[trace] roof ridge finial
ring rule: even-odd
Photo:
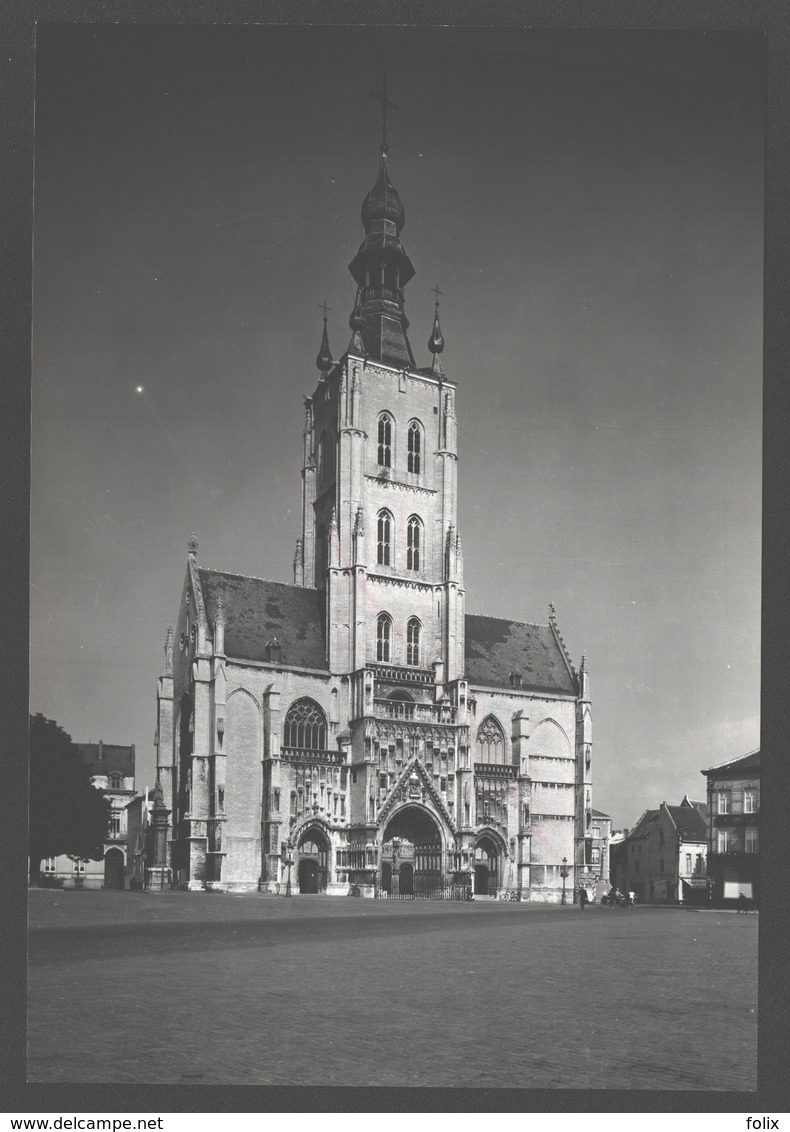
[[[189,557],[195,560],[199,544],[195,532],[192,532],[188,544]]]
[[[388,150],[387,137],[387,108],[400,109],[397,105],[390,101],[387,96],[386,67],[384,67],[382,77],[382,88],[381,93],[371,91],[370,96],[381,103],[382,109],[382,141],[380,149],[382,157],[385,161]]]

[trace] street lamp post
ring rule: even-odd
[[[287,848],[287,857],[285,862],[288,868],[288,872],[285,895],[287,897],[292,897],[291,878],[291,870],[293,863],[292,846],[288,845]]]
[[[562,879],[562,889],[561,904],[566,905],[566,880],[569,873],[567,862],[567,858],[563,856],[562,865],[560,872]]]
[[[392,854],[392,871],[391,894],[396,897],[400,896],[399,885],[399,857],[400,841],[398,837],[393,837],[392,842],[393,849]]]

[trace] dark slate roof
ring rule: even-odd
[[[696,807],[688,805],[668,805],[667,808],[677,828],[682,831],[683,839],[691,841],[707,841],[707,823],[705,817]]]
[[[651,826],[658,820],[660,811],[656,810],[646,810],[628,835],[628,840],[640,838],[648,836]]]
[[[602,818],[606,818],[610,819],[610,815],[592,808],[591,813],[593,817]]]
[[[278,660],[282,665],[327,670],[324,636],[324,610],[323,591],[199,568],[199,575],[208,622],[213,625],[216,619],[217,597],[221,595],[225,618],[225,654],[237,659],[262,661],[267,660],[267,644],[275,637],[280,647]]]
[[[104,775],[112,773],[118,773],[128,777],[133,777],[135,772],[135,749],[133,745],[128,746],[108,744],[103,743],[75,743],[83,757],[84,762],[89,766],[92,774],[97,775]]]
[[[467,615],[465,620],[466,630],[466,677],[471,685],[511,688],[510,674],[516,669],[522,673],[522,689],[574,694],[576,689],[561,649],[550,626],[541,626],[478,615]]]
[[[738,773],[742,771],[753,769],[759,770],[760,764],[760,749],[754,751],[730,761],[722,763],[701,772],[706,775],[711,774],[721,774]]]

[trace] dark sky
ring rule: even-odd
[[[405,296],[418,365],[427,365],[435,283],[441,287],[445,369],[458,383],[460,528],[464,544],[468,611],[546,623],[550,600],[574,660],[588,653],[594,709],[594,806],[631,826],[645,807],[705,795],[700,770],[759,745],[759,675],[764,41],[744,33],[231,27],[40,26],[37,46],[33,368],[31,709],[56,719],[76,740],[136,743],[140,787],[152,781],[155,696],[167,625],[176,618],[190,531],[198,533],[202,565],[289,582],[299,523],[302,399],[314,386],[324,298],[335,357],[347,347],[353,294],[347,266],[361,238],[360,205],[377,173],[380,115],[371,97],[385,62],[393,101],[389,168],[407,209],[403,241],[417,271]]]

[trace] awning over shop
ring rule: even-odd
[[[708,881],[704,878],[693,878],[689,879],[681,878],[683,884],[690,888],[695,888],[706,889],[708,886]]]

